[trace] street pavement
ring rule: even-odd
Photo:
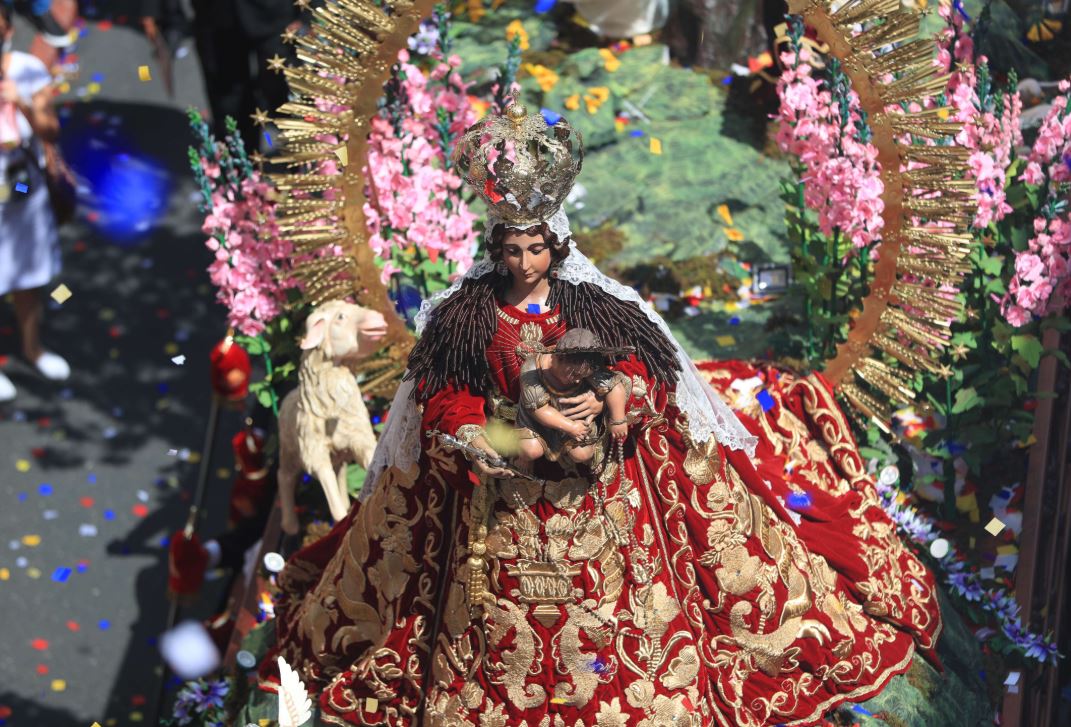
[[[214,302],[205,270],[211,256],[205,248],[186,151],[191,139],[184,109],[205,106],[199,67],[192,51],[175,62],[176,98],[166,97],[145,38],[121,24],[89,22],[77,48],[81,73],[62,100],[71,102],[63,113],[65,153],[81,177],[79,220],[62,232],[64,271],[47,290],[63,282],[74,295],[61,304],[49,300],[44,327],[44,343],[70,361],[74,375],[61,385],[43,380],[21,359],[10,305],[0,303],[0,364],[19,389],[18,399],[0,407],[0,717],[0,725],[40,727],[147,724],[161,669],[156,642],[166,619],[166,536],[184,523],[197,473],[196,453],[202,446],[209,411],[208,352],[226,331],[223,309]],[[227,441],[240,424],[241,412],[224,412],[209,480],[208,513],[201,530],[211,535],[222,529],[233,462]],[[183,615],[203,618],[215,612],[222,589],[218,580]],[[150,65],[152,81],[139,80],[138,66]],[[16,45],[28,43],[29,33],[21,26]]]

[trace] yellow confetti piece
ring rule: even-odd
[[[42,574],[38,568],[34,567],[29,567],[26,572],[28,576],[32,579],[39,579]]]
[[[98,722],[94,722],[91,726],[92,727],[101,727],[101,726]]]
[[[739,230],[734,228],[727,228],[725,232],[727,237],[730,241],[737,242],[743,241],[745,239],[745,235]]]
[[[142,712],[138,711],[135,711],[130,713],[129,717],[130,721],[135,722],[139,722],[143,721],[144,717]]]
[[[615,119],[614,125],[615,127],[615,132],[619,133],[623,132],[626,126],[625,122],[619,119]]]
[[[734,224],[733,219],[731,213],[727,204],[720,204],[717,208],[717,212],[720,217],[724,220],[727,225],[731,226]]]
[[[1005,528],[1004,522],[995,517],[985,526],[985,530],[995,537]]]
[[[565,99],[564,104],[565,108],[569,110],[578,110],[580,102],[580,98],[579,94],[574,94]]]
[[[51,684],[52,691],[58,692],[62,692],[66,690],[67,685],[64,679],[54,679]]]
[[[725,311],[730,312],[734,312],[738,310],[739,306],[737,302],[733,301],[727,301],[724,306]]]
[[[138,66],[138,76],[140,81],[145,82],[151,81],[151,75],[149,66],[145,65]]]
[[[367,697],[365,700],[365,712],[374,712],[378,711],[379,704],[378,703],[378,699],[373,697]]]
[[[71,88],[69,82],[65,81],[58,86],[58,90],[60,94],[65,94],[69,93]]]
[[[95,95],[101,91],[101,87],[99,83],[93,82],[88,84],[86,88],[87,93]]]
[[[34,534],[22,536],[22,543],[28,547],[34,547],[38,546],[41,542],[41,536]]]
[[[520,37],[520,50],[525,51],[529,49],[529,37],[520,19],[515,19],[506,27],[506,37],[507,41],[512,41],[515,35]]]
[[[650,139],[650,152],[656,155],[662,155],[662,146],[661,142],[658,138],[652,137]]]
[[[225,479],[229,477],[231,473],[228,468],[218,468],[216,472],[217,477],[221,479]]]
[[[199,452],[191,451],[186,461],[196,464],[201,460],[201,456]]]
[[[335,150],[335,154],[338,158],[341,165],[344,167],[348,165],[348,151],[346,147],[342,147]]]
[[[98,315],[101,320],[106,321],[113,320],[116,314],[114,310],[109,308],[105,308],[100,311]]]
[[[950,113],[948,108],[941,108],[937,110],[938,117],[942,120],[948,120]]]
[[[15,465],[18,472],[28,472],[31,466],[29,460],[21,459],[17,460]]]
[[[0,568],[0,581],[6,581],[10,579],[10,571],[6,568]]]
[[[118,359],[120,355],[120,351],[115,348],[109,349],[109,357],[114,360]]]
[[[556,697],[550,700],[550,703],[555,704],[565,704],[566,702],[566,698]]]
[[[168,342],[170,343],[166,344],[164,349],[166,354],[170,356],[176,355],[179,351],[179,347],[177,343],[173,342]]]
[[[50,296],[59,303],[62,304],[68,300],[73,295],[69,288],[64,284],[61,284],[53,290]]]
[[[259,727],[267,727],[271,724],[271,720],[266,718],[259,718],[258,723]]]
[[[715,340],[719,346],[726,347],[734,346],[736,342],[734,337],[730,335],[723,335],[715,337]]]
[[[611,50],[604,48],[599,50],[599,55],[603,60],[605,69],[609,72],[615,72],[621,66],[621,61],[615,56]]]

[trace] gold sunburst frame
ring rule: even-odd
[[[870,292],[852,331],[825,368],[826,376],[853,407],[882,424],[890,418],[889,403],[904,403],[914,398],[910,382],[914,370],[940,371],[939,356],[947,341],[949,324],[962,314],[961,306],[948,291],[957,291],[966,271],[970,240],[967,228],[972,208],[969,182],[962,182],[967,150],[949,144],[960,125],[942,119],[936,109],[911,114],[898,109],[943,91],[948,79],[935,73],[933,40],[918,39],[920,13],[902,7],[899,0],[789,0],[790,12],[801,15],[842,64],[869,118],[883,176],[884,230]],[[431,15],[435,0],[340,0],[315,10],[313,33],[284,37],[297,45],[298,65],[282,69],[298,99],[281,107],[276,122],[284,138],[284,155],[272,161],[290,166],[289,173],[271,175],[284,196],[279,207],[280,230],[305,253],[340,244],[344,256],[316,258],[295,271],[306,284],[306,300],[312,304],[353,295],[360,304],[382,311],[389,319],[388,356],[378,358],[367,391],[390,391],[401,372],[414,339],[392,307],[367,241],[363,168],[366,152],[366,137],[391,66],[421,20]],[[339,158],[343,172],[332,177],[308,172],[309,163]],[[912,143],[908,135],[939,141],[933,146]],[[324,110],[325,102],[341,110]]]

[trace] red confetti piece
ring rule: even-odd
[[[97,23],[97,29],[102,32],[106,32],[112,29],[112,22],[109,20],[103,20]]]
[[[148,506],[141,503],[133,505],[132,510],[134,514],[139,517],[144,517],[148,514],[149,510]]]
[[[31,643],[32,648],[36,650],[42,651],[47,650],[49,646],[49,642],[47,640],[38,638],[39,639],[34,639]]]
[[[49,672],[49,667],[43,664],[39,664],[36,668],[36,672],[40,675],[47,675]]]
[[[0,705],[0,719],[5,719],[11,716],[13,712],[11,708],[6,705]]]
[[[9,361],[9,357],[6,355],[0,355],[0,367],[5,367],[8,365]]]
[[[113,338],[117,338],[121,336],[122,332],[119,326],[113,325],[109,329],[109,336]]]
[[[72,620],[68,620],[66,624],[67,628],[73,632],[77,632],[81,629],[78,623]]]
[[[83,241],[79,240],[74,243],[72,247],[75,252],[84,252],[87,248],[87,244]]]
[[[100,216],[98,212],[94,211],[89,211],[86,216],[87,220],[92,223],[96,223],[99,219]]]
[[[42,417],[37,420],[37,426],[40,428],[47,428],[50,424],[50,418],[46,417]]]
[[[39,459],[44,457],[46,453],[46,449],[44,448],[39,447],[31,449],[31,453],[33,457]]]
[[[141,694],[136,694],[131,697],[131,702],[133,706],[143,706],[146,702],[146,697]]]
[[[88,496],[84,496],[80,498],[80,503],[83,507],[88,509],[93,507],[95,503],[94,498]]]

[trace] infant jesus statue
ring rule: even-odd
[[[631,378],[607,368],[609,359],[631,353],[633,349],[604,347],[596,334],[584,328],[574,328],[567,331],[552,350],[535,353],[527,358],[521,367],[519,404],[516,421],[519,437],[518,467],[528,469],[533,461],[542,457],[555,461],[564,456],[576,463],[586,463],[592,460],[599,442],[608,427],[615,442],[623,442],[628,432],[626,406],[631,390]],[[559,400],[577,395],[591,390],[604,404],[603,420],[595,421],[594,415],[585,421],[570,420],[560,412]]]

